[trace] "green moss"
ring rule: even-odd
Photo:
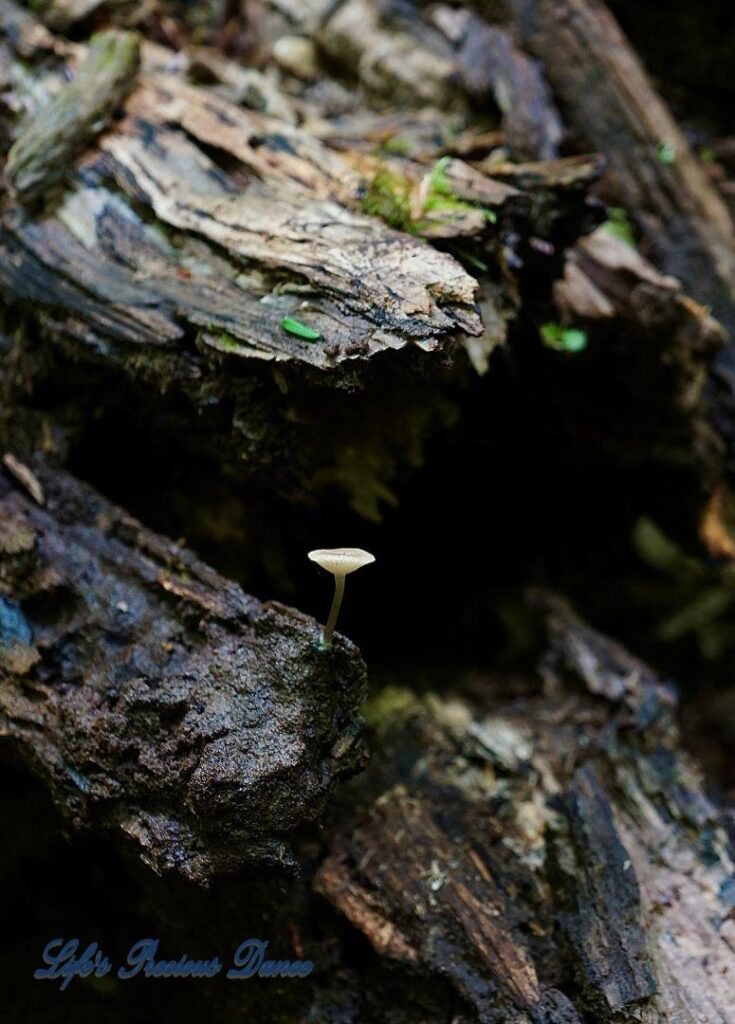
[[[437,161],[431,171],[427,198],[424,207],[425,212],[437,211],[462,214],[471,211],[481,210],[490,223],[494,223],[498,220],[495,212],[478,205],[463,200],[457,196],[446,173],[447,168],[451,162],[451,157],[445,156]]]
[[[416,187],[416,183],[398,172],[384,167],[372,179],[360,203],[362,212],[379,217],[392,228],[418,235],[424,234],[431,225],[423,218],[427,213],[443,213],[460,216],[468,212],[481,211],[490,223],[495,223],[497,219],[495,212],[461,199],[456,195],[446,174],[446,169],[451,161],[451,157],[443,157],[432,166],[421,218],[413,219],[411,211],[411,197]]]
[[[422,706],[420,698],[408,688],[390,685],[385,687],[369,698],[363,707],[362,712],[367,723],[372,729],[379,731],[386,726],[393,726],[397,722],[420,711]]]
[[[391,227],[397,230],[411,231],[412,227],[409,196],[411,185],[409,180],[383,167],[373,178],[360,202],[361,210],[365,213],[378,217]]]
[[[221,332],[219,336],[219,340],[222,348],[233,351],[240,350],[241,346],[235,339],[225,332]]]
[[[94,73],[98,71],[111,72],[122,77],[135,74],[139,61],[140,39],[133,33],[108,30],[96,33],[90,39],[87,61],[82,70],[86,73]]]
[[[410,141],[399,136],[394,136],[385,140],[380,147],[383,152],[398,156],[408,156],[412,151],[413,147]]]
[[[658,159],[661,164],[670,166],[676,163],[676,152],[673,146],[663,142],[659,142],[656,148]]]

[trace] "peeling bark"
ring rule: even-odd
[[[234,65],[226,66],[210,85],[192,84],[190,76],[207,53],[183,57],[144,41],[139,75],[121,113],[76,160],[65,161],[65,189],[40,211],[6,198],[0,213],[0,290],[8,303],[33,325],[22,344],[17,340],[18,392],[23,397],[55,372],[74,382],[84,375],[67,373],[67,360],[84,361],[107,393],[130,387],[130,401],[173,406],[177,429],[242,479],[256,478],[298,500],[338,487],[359,509],[375,519],[397,476],[420,460],[423,445],[448,406],[438,381],[465,344],[481,369],[520,305],[516,276],[529,236],[546,235],[553,253],[595,221],[584,194],[598,166],[593,159],[541,163],[519,188],[455,156],[443,165],[438,208],[424,209],[442,147],[434,137],[422,161],[331,146],[324,117],[294,124],[295,105],[258,94],[252,102],[269,112],[241,106]],[[8,47],[18,58],[9,65],[13,102],[48,125],[57,106],[74,109],[77,84],[65,82],[66,69],[84,63],[86,47],[57,39],[6,0],[0,7]],[[363,210],[373,182],[380,173],[397,176],[412,223],[400,232]],[[38,83],[32,92],[19,62],[38,60]],[[287,317],[320,336],[306,339],[283,328]],[[81,386],[74,408],[90,400]]]

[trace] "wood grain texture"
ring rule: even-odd
[[[37,198],[63,177],[69,164],[106,125],[121,102],[133,86],[139,63],[139,40],[135,35],[111,30],[91,38],[85,59],[73,81],[66,85],[30,123],[23,127],[8,155],[6,173],[15,194],[25,201]]]

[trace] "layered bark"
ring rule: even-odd
[[[346,119],[334,125],[317,105],[282,94],[263,74],[213,60],[211,50],[181,55],[144,41],[141,48],[141,71],[113,89],[125,60],[99,68],[84,46],[54,36],[8,0],[0,5],[12,102],[26,117],[19,120],[5,173],[18,194],[5,198],[0,219],[0,290],[27,325],[16,377],[22,397],[54,374],[74,383],[84,375],[69,372],[70,360],[88,363],[94,390],[128,392],[128,402],[169,407],[163,416],[238,478],[258,477],[291,499],[342,491],[362,513],[375,518],[396,477],[420,460],[424,441],[445,418],[446,398],[425,377],[446,378],[447,362],[467,348],[481,370],[515,318],[521,300],[519,277],[530,238],[543,234],[554,254],[595,222],[584,193],[597,168],[595,161],[550,161],[516,185],[444,152],[451,123],[443,110],[415,157],[365,151],[364,123],[345,148]],[[37,66],[37,84],[29,90],[26,61]],[[135,40],[115,33],[123,56]],[[94,400],[79,386],[74,408]]]

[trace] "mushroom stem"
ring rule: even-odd
[[[319,646],[324,650],[330,646],[344,594],[345,578],[347,574],[375,561],[375,557],[368,552],[357,548],[338,548],[336,549],[318,549],[308,553],[308,558],[324,569],[333,574],[335,578],[335,588],[333,600],[328,620],[323,630]]]
[[[330,646],[336,623],[343,599],[345,587],[345,574],[335,574],[335,588],[334,595],[328,619],[323,631],[322,638],[322,644],[325,648]]]

